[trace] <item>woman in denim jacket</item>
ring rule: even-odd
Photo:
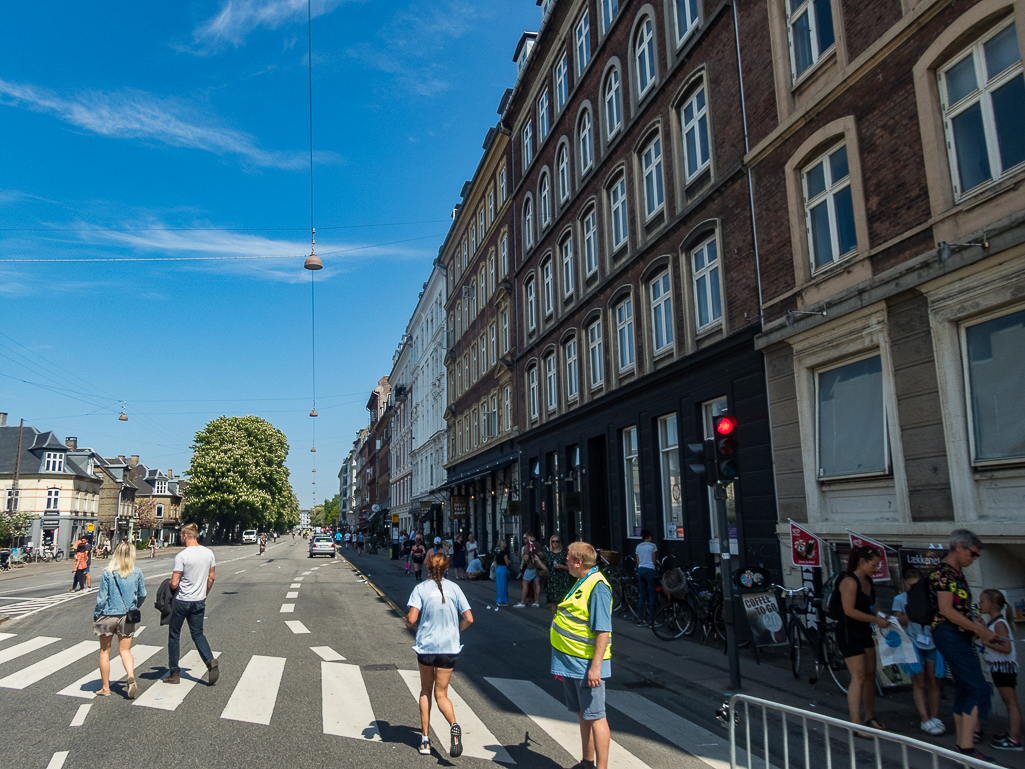
[[[115,549],[109,564],[102,574],[95,607],[93,631],[100,641],[99,664],[103,687],[95,694],[102,696],[110,696],[110,652],[113,634],[119,637],[118,650],[127,675],[127,695],[130,700],[137,696],[138,689],[134,674],[134,660],[131,651],[132,638],[136,628],[135,623],[128,623],[126,617],[129,610],[140,606],[147,594],[141,570],[135,566],[135,549],[129,542],[122,542]]]

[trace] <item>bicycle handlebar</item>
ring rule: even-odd
[[[811,588],[806,586],[799,588],[788,588],[774,583],[769,586],[780,592],[784,593],[789,597],[802,593],[812,593]]]

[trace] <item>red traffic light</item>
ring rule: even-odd
[[[723,436],[731,434],[736,426],[736,420],[729,416],[723,416],[716,422],[715,429],[718,434]]]

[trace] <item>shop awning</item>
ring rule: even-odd
[[[515,463],[519,457],[504,457],[502,458],[464,472],[449,479],[445,483],[438,487],[435,491],[442,491],[450,489],[456,486],[488,475],[493,471],[504,468]]]

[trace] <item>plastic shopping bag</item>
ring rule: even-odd
[[[887,629],[883,630],[874,625],[879,651],[881,664],[885,666],[905,664],[910,665],[918,662],[918,656],[909,637],[896,619],[891,617]]]

